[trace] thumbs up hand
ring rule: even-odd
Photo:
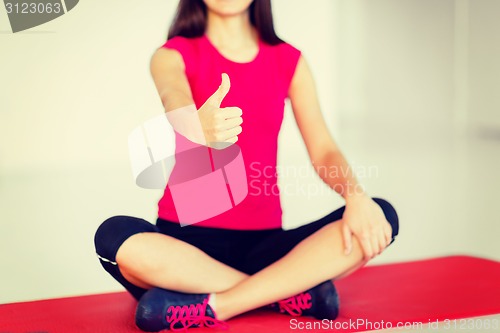
[[[224,148],[234,143],[238,140],[238,136],[242,131],[241,125],[243,121],[242,118],[242,110],[237,107],[229,107],[221,108],[220,105],[230,89],[230,81],[228,75],[224,73],[219,87],[206,101],[197,111],[195,104],[190,105],[166,112],[167,119],[175,130],[193,142],[218,149]]]
[[[238,140],[238,136],[242,131],[242,110],[237,107],[229,107],[221,108],[220,105],[230,89],[230,83],[229,76],[223,72],[221,84],[218,89],[206,101],[198,111],[198,114],[206,141],[209,146],[216,148],[223,148],[234,143]]]

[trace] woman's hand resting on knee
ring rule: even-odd
[[[345,210],[343,216],[343,226],[342,228],[346,255],[352,251],[353,242],[351,237],[356,237],[360,243],[366,260],[371,259],[382,252],[391,241],[392,234],[392,230],[390,225],[386,219],[383,211],[379,205],[368,196],[364,194],[362,195],[354,195],[347,198]]]

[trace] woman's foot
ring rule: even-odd
[[[278,310],[282,313],[287,313],[293,316],[312,316],[320,320],[325,319],[333,320],[337,318],[339,310],[339,300],[337,292],[332,281],[328,280],[302,293],[280,301],[271,305],[272,308]]]
[[[145,293],[141,298],[138,304],[135,317],[136,325],[142,330],[150,332],[155,332],[166,329],[175,330],[182,330],[194,327],[227,327],[226,323],[217,319],[214,311],[209,304],[210,294],[189,294],[171,291],[159,288],[152,288]]]

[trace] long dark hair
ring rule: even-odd
[[[207,9],[203,0],[180,0],[175,17],[168,33],[168,39],[178,36],[182,36],[188,38],[201,37],[205,32],[207,21]],[[271,5],[271,0],[254,0],[249,7],[249,15],[251,24],[255,27],[261,39],[266,43],[272,45],[276,45],[284,42],[277,36],[274,29]]]

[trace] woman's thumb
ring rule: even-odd
[[[213,95],[209,97],[210,98],[206,101],[211,105],[219,108],[223,100],[229,91],[230,89],[230,81],[229,76],[225,73],[224,72],[221,76],[221,83],[220,85]]]

